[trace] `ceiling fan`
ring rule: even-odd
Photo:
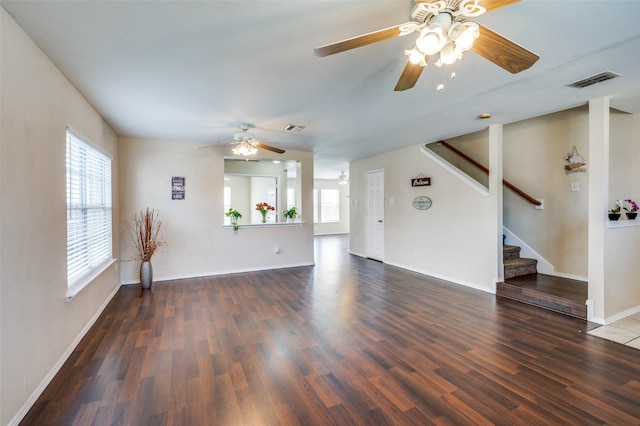
[[[226,144],[233,144],[237,145],[231,150],[235,155],[248,156],[256,154],[258,149],[259,148],[274,152],[278,154],[284,154],[285,150],[265,144],[265,143],[256,139],[253,133],[247,131],[255,126],[247,123],[240,124],[240,131],[233,134],[233,142],[225,143]]]
[[[452,64],[461,58],[464,52],[471,50],[493,63],[514,74],[526,70],[538,60],[539,56],[470,19],[505,6],[519,2],[521,0],[411,0],[412,7],[409,22],[315,48],[314,55],[323,57],[393,38],[417,32],[419,35],[413,48],[404,52],[409,59],[394,89],[396,91],[403,91],[414,87],[430,56],[440,55],[435,64],[439,67]],[[441,83],[437,89],[443,88]]]

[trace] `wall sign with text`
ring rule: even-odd
[[[418,210],[426,210],[430,208],[432,204],[432,202],[430,198],[425,196],[419,196],[414,198],[412,203],[414,208]]]
[[[431,179],[430,177],[426,177],[422,175],[419,175],[418,177],[411,179],[411,186],[414,187],[430,186],[431,184]]]
[[[171,180],[172,184],[172,200],[185,200],[185,177],[177,177],[173,176]]]

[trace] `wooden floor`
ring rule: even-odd
[[[123,287],[22,422],[29,425],[379,425],[387,424],[436,425],[640,425],[640,351],[584,334],[588,322],[427,277],[346,253],[346,237],[320,237],[317,241],[317,266],[155,283],[152,292],[141,293],[136,287]]]
[[[525,288],[584,303],[588,298],[588,283],[581,281],[543,274],[534,274],[510,278],[505,280],[506,283],[519,286]]]

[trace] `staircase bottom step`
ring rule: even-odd
[[[504,269],[504,279],[507,279],[525,275],[534,274],[537,272],[537,259],[521,258],[514,258],[512,259],[506,259],[503,261]]]
[[[497,296],[503,297],[529,304],[563,314],[587,320],[587,308],[585,302],[576,301],[545,293],[511,284],[503,283],[497,283]]]

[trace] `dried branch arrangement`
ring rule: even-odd
[[[126,224],[134,244],[137,250],[136,258],[142,261],[150,261],[152,257],[160,247],[166,244],[159,236],[159,232],[163,222],[159,218],[159,213],[154,209],[147,208],[134,215],[132,222],[127,222]]]

